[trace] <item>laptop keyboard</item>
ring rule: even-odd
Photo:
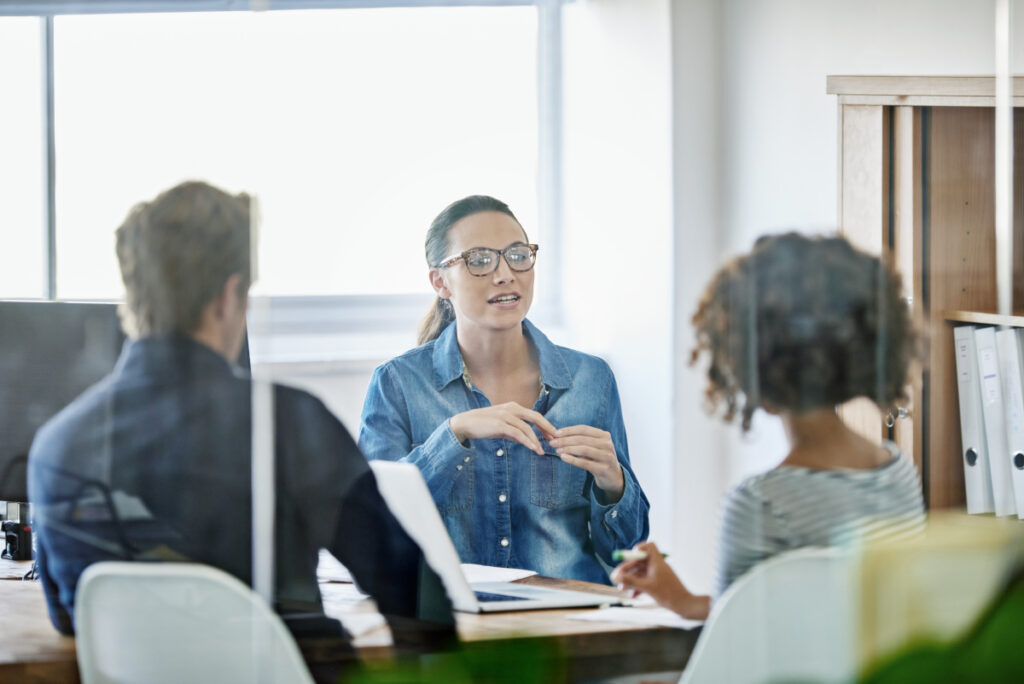
[[[525,597],[491,593],[479,591],[474,591],[478,601],[483,602],[510,601],[529,600]]]

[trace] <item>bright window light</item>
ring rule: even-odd
[[[0,298],[39,298],[45,296],[45,268],[44,215],[45,200],[44,151],[41,34],[41,20],[33,18],[0,18]]]
[[[429,221],[449,202],[474,192],[494,195],[511,204],[534,241],[543,241],[537,230],[537,12],[535,7],[459,7],[311,11],[62,16],[55,18],[55,63],[58,291],[60,297],[118,297],[122,293],[113,250],[113,232],[133,204],[183,180],[195,178],[259,196],[262,217],[259,278],[253,293],[267,296],[429,293],[422,243]]]

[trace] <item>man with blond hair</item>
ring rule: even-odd
[[[247,297],[252,275],[250,263],[250,199],[244,195],[231,195],[202,182],[186,182],[134,207],[116,233],[116,251],[126,292],[120,315],[130,338],[114,371],[52,419],[37,434],[29,457],[29,494],[34,507],[39,569],[53,623],[62,633],[72,633],[75,592],[79,576],[88,565],[102,560],[188,560],[218,567],[248,583],[252,583],[252,379],[234,365],[245,338]],[[362,589],[373,596],[399,642],[428,634],[447,640],[454,635],[451,611],[438,578],[426,565],[421,551],[402,529],[383,502],[370,469],[348,432],[320,401],[304,391],[277,385],[273,387],[275,502],[273,539],[256,540],[274,544],[274,606],[296,633],[344,636],[336,622],[325,619],[316,576],[319,549],[326,548],[349,568]]]

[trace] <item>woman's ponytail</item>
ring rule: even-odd
[[[449,301],[436,296],[435,301],[421,323],[419,328],[417,344],[421,345],[437,338],[448,324],[454,319],[454,315],[452,307]]]

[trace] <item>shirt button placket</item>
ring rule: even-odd
[[[495,465],[495,472],[497,479],[496,484],[500,487],[496,498],[499,504],[497,514],[497,527],[496,531],[501,552],[500,556],[499,565],[507,566],[511,557],[510,543],[511,521],[511,514],[507,489],[502,487],[507,487],[507,482],[501,483],[508,477],[507,468],[513,464],[509,462],[503,462]],[[506,451],[503,447],[499,447],[494,452],[496,458],[500,460],[506,455]]]

